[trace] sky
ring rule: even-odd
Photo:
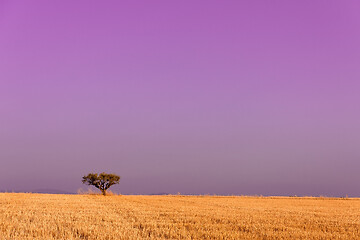
[[[82,176],[90,172],[109,172],[121,175],[120,184],[112,187],[113,191],[129,194],[179,193],[186,194],[337,196],[360,196],[360,18],[358,1],[172,1],[103,1],[87,0],[39,1],[21,1],[2,0],[0,7],[0,191],[36,191],[43,189],[71,192],[88,188],[81,183]]]

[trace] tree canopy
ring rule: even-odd
[[[90,173],[87,175],[83,176],[82,183],[89,185],[95,186],[97,188],[101,191],[103,195],[106,195],[106,191],[113,185],[115,184],[119,184],[120,178],[121,177],[115,174],[108,174],[104,172],[99,174],[97,173]]]

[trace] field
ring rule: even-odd
[[[233,197],[211,196],[136,196],[116,195],[112,196],[86,195],[61,195],[18,193],[0,193],[0,239],[170,239],[360,239],[360,199],[345,199],[278,197]]]

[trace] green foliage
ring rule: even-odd
[[[99,173],[89,173],[88,175],[84,176],[83,175],[82,183],[89,185],[95,186],[97,188],[101,191],[103,195],[106,195],[106,190],[110,188],[111,186],[115,184],[119,184],[120,178],[121,177],[115,174],[109,174],[102,172],[104,173],[97,174]]]

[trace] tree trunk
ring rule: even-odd
[[[106,195],[106,190],[101,190],[102,193],[105,197]]]

